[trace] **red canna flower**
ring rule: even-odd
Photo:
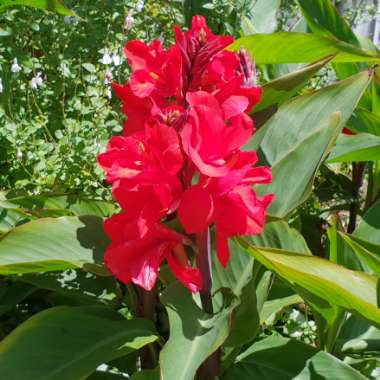
[[[120,280],[126,283],[132,282],[142,287],[147,290],[151,290],[154,286],[158,275],[159,266],[166,259],[169,265],[177,279],[194,292],[202,288],[202,278],[198,269],[193,268],[187,263],[187,259],[181,255],[181,245],[186,243],[187,239],[183,236],[168,228],[161,224],[156,224],[152,225],[147,228],[141,228],[134,218],[132,218],[126,214],[117,214],[105,221],[105,231],[112,241],[111,245],[107,249],[105,253],[105,262],[110,271]]]
[[[158,39],[149,44],[138,41],[129,41],[124,50],[133,71],[130,81],[124,85],[114,84],[113,89],[122,101],[127,120],[124,124],[124,135],[111,138],[106,151],[98,156],[98,162],[105,171],[107,180],[111,183],[113,196],[124,211],[105,221],[105,230],[112,241],[105,254],[105,264],[118,279],[126,283],[132,282],[148,290],[154,288],[160,265],[166,261],[177,279],[193,292],[202,289],[202,277],[199,269],[192,267],[190,257],[197,254],[192,234],[201,233],[215,224],[217,256],[224,267],[228,264],[229,257],[228,238],[237,235],[258,234],[263,230],[267,208],[274,195],[258,197],[251,185],[271,182],[270,168],[253,166],[258,162],[256,153],[241,150],[254,132],[253,120],[247,115],[260,100],[261,88],[256,85],[255,65],[244,49],[238,54],[223,50],[233,41],[232,37],[213,35],[202,16],[195,16],[191,29],[185,33],[176,27],[176,44],[165,50]],[[166,226],[166,222],[177,217],[185,233],[179,233]]]

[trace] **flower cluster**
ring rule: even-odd
[[[148,45],[138,40],[127,42],[124,51],[133,72],[129,82],[124,85],[114,84],[113,89],[123,103],[123,110],[127,117],[123,135],[112,137],[106,151],[98,156],[98,162],[105,171],[107,179],[112,185],[113,196],[124,211],[105,221],[105,230],[112,241],[105,253],[105,264],[118,279],[126,283],[132,282],[148,290],[154,287],[161,262],[166,261],[176,278],[193,292],[201,290],[203,281],[199,269],[192,266],[188,256],[196,247],[192,240],[195,234],[200,234],[215,224],[217,256],[224,267],[229,259],[228,239],[233,236],[259,234],[264,226],[266,209],[274,195],[258,197],[252,188],[253,184],[270,183],[271,171],[266,167],[254,167],[258,159],[255,151],[242,151],[241,147],[249,140],[254,131],[253,122],[247,114],[261,98],[261,88],[256,86],[255,66],[245,50],[236,53],[223,49],[233,42],[232,37],[214,35],[207,26],[203,17],[195,16],[192,21],[192,28],[185,33],[176,27],[176,43],[166,51],[158,39]],[[168,227],[168,222],[180,221],[180,227],[175,230]]]

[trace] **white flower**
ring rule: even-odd
[[[302,337],[303,333],[302,331],[296,331],[292,333],[291,332],[290,337],[294,338],[298,338]]]
[[[133,27],[134,23],[134,19],[132,15],[132,11],[130,10],[126,18],[125,19],[124,27],[126,30],[130,30]]]
[[[121,64],[121,57],[117,54],[113,54],[112,57],[113,62],[115,66],[120,66]]]
[[[112,92],[111,87],[108,87],[107,91],[107,95],[110,100],[112,99]]]
[[[13,63],[11,67],[11,71],[14,73],[17,73],[21,71],[21,68],[18,63],[17,58],[14,58]]]
[[[2,82],[2,78],[0,78],[0,93],[2,93],[4,89]]]
[[[32,90],[33,89],[39,89],[37,88],[43,85],[43,83],[42,73],[38,72],[36,76],[32,78],[31,83]]]
[[[141,12],[144,6],[144,1],[142,0],[138,0],[136,6],[136,8],[137,12]]]
[[[19,148],[17,151],[16,157],[17,155],[17,159],[22,160],[23,156],[23,154],[21,150]]]
[[[300,311],[296,309],[292,309],[292,311],[289,315],[289,319],[294,321],[297,322],[302,322],[304,320],[303,316]]]
[[[101,57],[100,63],[105,64],[103,65],[108,65],[112,63],[112,61],[111,57],[106,49],[105,51],[102,58]]]
[[[312,321],[308,321],[308,325],[309,327],[312,331],[316,331],[317,329],[317,327],[315,321],[311,320]]]
[[[380,378],[380,367],[377,367],[373,370],[372,371],[370,375],[376,379]]]
[[[113,79],[113,75],[111,71],[109,71],[111,70],[107,71],[105,75],[104,84],[107,85],[111,83]]]

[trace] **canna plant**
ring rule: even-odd
[[[5,194],[1,202],[0,272],[6,281],[1,297],[0,314],[38,294],[48,306],[20,324],[0,342],[0,370],[5,379],[135,379],[191,380],[300,379],[364,379],[376,375],[380,320],[379,297],[380,240],[376,102],[378,50],[363,47],[329,1],[298,1],[312,33],[285,32],[247,35],[234,41],[232,37],[213,34],[202,16],[193,16],[191,27],[185,32],[176,26],[175,43],[165,50],[159,39],[147,44],[137,40],[127,41],[124,51],[133,72],[127,84],[112,84],[126,118],[121,135],[111,137],[105,151],[97,158],[112,189],[113,203],[73,194],[51,194],[17,197]],[[318,242],[315,212],[307,210],[321,198],[324,180],[335,192],[338,185],[350,183],[348,202],[320,212],[330,217]],[[338,74],[336,83],[315,90],[305,86],[320,69],[327,66]],[[333,165],[353,161],[352,179],[332,171]],[[284,321],[291,306],[290,320],[296,323],[300,317],[310,332],[292,332],[289,321]],[[362,205],[358,200],[366,169],[368,173],[368,193]],[[310,63],[277,77],[272,74],[284,69],[283,64]],[[191,11],[192,2],[185,2],[187,19]]]

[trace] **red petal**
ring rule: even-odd
[[[203,189],[199,186],[193,186],[183,193],[180,205],[178,211],[179,218],[187,233],[196,233],[205,230],[212,220],[214,207],[213,206],[213,199],[207,190]]]
[[[226,267],[230,258],[230,253],[228,241],[228,237],[217,225],[216,236],[216,246],[217,256],[220,262],[223,267]]]
[[[181,265],[177,260],[174,255],[168,255],[167,260],[170,267],[173,273],[180,283],[181,283],[185,286],[192,292],[198,292],[203,286],[203,279],[200,270],[197,268],[193,268],[187,265]]]

